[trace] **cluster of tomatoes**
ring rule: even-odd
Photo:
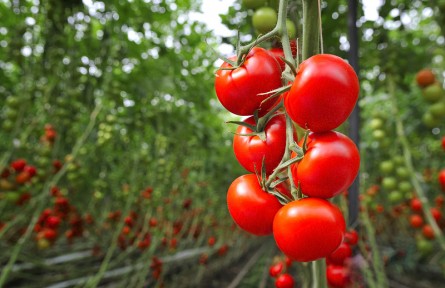
[[[215,88],[218,99],[227,110],[237,115],[250,117],[240,122],[233,143],[234,153],[239,162],[250,174],[243,175],[234,180],[228,190],[227,197],[228,209],[233,219],[242,229],[255,235],[273,235],[278,246],[287,257],[304,263],[326,257],[342,243],[346,226],[341,210],[327,200],[347,190],[357,175],[360,165],[359,152],[353,141],[346,136],[333,130],[345,122],[352,111],[358,99],[359,87],[358,79],[352,67],[345,61],[337,56],[326,54],[315,55],[302,62],[299,67],[289,91],[280,97],[269,97],[282,86],[280,65],[271,53],[261,47],[255,47],[238,59],[234,57],[224,63],[216,73]],[[305,130],[305,136],[298,141],[294,123]]]
[[[275,287],[280,288],[293,288],[295,284],[295,281],[291,274],[287,273],[288,269],[292,266],[292,261],[290,258],[286,257],[278,257],[276,258],[275,258],[272,264],[269,268],[269,275],[274,278],[275,278]]]
[[[422,90],[422,95],[425,101],[429,103],[430,105],[428,109],[424,114],[422,120],[425,125],[430,128],[438,127],[442,123],[445,118],[445,92],[441,83],[438,82],[433,72],[429,69],[421,69],[416,75],[416,80],[417,84]]]

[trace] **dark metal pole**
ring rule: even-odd
[[[349,62],[359,76],[359,57],[358,53],[359,47],[359,38],[357,24],[357,13],[358,5],[357,0],[348,0],[348,34],[350,46],[349,55]],[[348,221],[350,227],[354,228],[358,225],[359,207],[359,177],[358,175],[349,190],[349,217]],[[349,130],[349,136],[354,142],[359,147],[360,110],[357,104],[349,118],[350,129]]]

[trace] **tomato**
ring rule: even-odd
[[[355,245],[358,243],[359,237],[357,231],[353,229],[351,229],[351,230],[345,233],[345,237],[344,241],[350,245],[354,246]]]
[[[425,100],[432,103],[439,101],[444,95],[444,91],[442,87],[439,83],[435,83],[430,85],[424,89],[422,95]]]
[[[391,173],[394,169],[394,163],[390,160],[384,160],[386,161],[382,161],[379,165],[379,167],[380,171],[384,174],[388,174]]]
[[[242,6],[248,9],[256,9],[266,5],[266,0],[242,0]]]
[[[442,216],[442,214],[440,210],[434,207],[433,206],[430,210],[431,213],[436,222],[439,222],[441,220]]]
[[[422,205],[421,201],[417,198],[413,198],[412,200],[411,198],[410,205],[411,209],[415,212],[422,212]]]
[[[419,228],[422,227],[423,223],[423,219],[420,215],[416,214],[414,214],[410,216],[409,220],[411,227],[415,228]]]
[[[328,265],[327,267],[326,274],[328,283],[330,287],[341,288],[349,286],[351,283],[350,273],[348,269],[348,268],[342,266],[332,265]]]
[[[427,238],[428,239],[434,239],[435,237],[434,231],[432,227],[428,224],[427,224],[423,226],[422,231],[423,236]]]
[[[430,243],[432,242],[425,239],[419,239],[418,241],[417,239],[416,246],[417,248],[422,255],[427,255],[433,252],[434,248],[434,247],[433,243]]]
[[[26,160],[22,159],[18,159],[14,161],[9,165],[17,172],[18,172],[22,171],[25,167],[27,163]]]
[[[273,55],[280,65],[282,71],[284,71],[286,66],[285,62],[280,57],[285,58],[283,49],[278,47],[275,47],[268,50],[272,55]]]
[[[430,106],[428,110],[434,118],[442,119],[445,115],[445,101],[440,101],[436,103],[435,103]]]
[[[343,242],[340,245],[336,250],[329,255],[326,259],[330,264],[343,265],[346,259],[350,258],[352,255],[352,250],[348,243]]]
[[[252,22],[253,26],[255,29],[257,31],[261,34],[265,34],[273,29],[276,25],[278,19],[278,15],[276,11],[272,8],[268,7],[262,7],[258,9],[257,9],[253,15],[252,18]]]
[[[270,119],[264,128],[265,138],[265,142],[258,135],[252,136],[241,136],[253,132],[250,128],[240,125],[236,131],[233,141],[233,145],[234,153],[239,163],[247,170],[252,173],[260,172],[262,163],[264,156],[264,163],[266,170],[266,174],[271,174],[280,162],[284,154],[286,147],[286,120],[284,114],[279,114]],[[254,117],[250,117],[243,121],[254,126],[256,125]]]
[[[392,190],[397,188],[397,179],[395,177],[391,176],[387,176],[382,179],[382,187],[386,190]]]
[[[316,132],[328,131],[337,128],[346,120],[353,110],[358,99],[359,91],[359,84],[357,76],[353,68],[341,58],[334,55],[326,54],[320,54],[311,57],[300,64],[298,73],[286,98],[284,104],[289,116],[301,127]]]
[[[274,196],[264,191],[261,187],[255,174],[248,174],[239,177],[233,181],[228,190],[227,199],[228,209],[234,221],[244,230],[255,235],[267,235],[272,233],[273,221],[275,215],[282,206]]]
[[[289,19],[286,19],[286,24],[287,32],[289,39],[295,39],[296,37],[296,27],[294,23],[294,22]]]
[[[273,277],[277,277],[283,270],[283,266],[284,266],[282,262],[278,262],[278,263],[272,265],[269,269],[269,275]]]
[[[439,172],[438,179],[439,183],[441,187],[442,191],[445,191],[445,169],[443,169]]]
[[[435,199],[435,203],[437,208],[442,208],[445,201],[445,199],[442,195],[438,195]]]
[[[282,207],[277,213],[273,222],[273,234],[277,245],[286,256],[300,262],[304,262],[313,261],[327,256],[337,249],[343,240],[346,224],[340,209],[326,200],[317,198],[303,198],[303,199],[291,202]]]
[[[371,129],[374,130],[378,129],[382,129],[384,125],[384,123],[383,119],[379,118],[372,118],[369,122],[369,124],[368,124]]]
[[[416,75],[416,80],[417,84],[421,87],[425,87],[430,85],[434,83],[436,81],[435,77],[433,73],[430,69],[421,69]]]
[[[398,177],[406,179],[409,178],[410,174],[409,170],[405,167],[399,167],[396,169],[396,173]]]
[[[353,141],[346,136],[338,132],[331,131],[320,133],[310,133],[308,137],[307,146],[307,150],[302,160],[292,166],[292,175],[295,184],[299,183],[302,193],[311,197],[326,198],[330,198],[341,193],[351,185],[358,173],[360,162],[360,157],[359,152]]]
[[[440,125],[440,121],[435,117],[428,111],[424,113],[422,117],[422,121],[425,126],[429,128],[434,128]]]
[[[278,288],[293,288],[294,286],[294,281],[293,277],[289,274],[285,273],[286,274],[282,274],[276,278],[275,283],[275,287]]]
[[[221,69],[216,72],[215,84],[215,88],[217,96],[222,105],[229,111],[235,114],[244,116],[253,115],[256,109],[261,109],[262,114],[275,104],[276,99],[272,99],[262,104],[262,101],[269,97],[269,94],[260,96],[257,94],[265,93],[281,87],[281,70],[279,64],[271,54],[263,48],[255,47],[248,54],[243,64],[238,68],[231,70],[222,70],[233,67],[227,62],[222,64]]]
[[[445,151],[445,136],[443,136],[442,139],[441,143],[442,141],[442,147]]]

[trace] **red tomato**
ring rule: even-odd
[[[271,266],[270,265],[269,271],[269,275],[273,277],[277,277],[283,270],[283,263],[281,262],[279,262],[275,264]]]
[[[440,184],[442,191],[445,191],[445,169],[442,169],[439,173],[438,180]]]
[[[359,237],[357,231],[353,229],[352,229],[345,233],[345,243],[349,243],[348,244],[353,246],[357,244],[359,239]]]
[[[284,101],[285,108],[289,116],[301,127],[316,132],[321,132],[334,129],[341,125],[348,117],[351,113],[358,99],[359,91],[359,84],[357,76],[353,68],[341,58],[334,55],[324,54],[320,54],[311,57],[300,64],[298,73],[292,86]]]
[[[294,286],[294,281],[293,277],[289,274],[285,273],[286,274],[282,274],[276,278],[275,283],[275,287],[278,288],[293,288]]]
[[[304,194],[311,197],[324,198],[330,198],[339,194],[345,190],[351,185],[358,173],[360,164],[360,157],[359,152],[354,142],[344,135],[338,132],[332,131],[321,133],[311,133],[308,138],[307,147],[308,148],[302,160],[292,166],[292,172],[294,183],[300,183],[300,188]]]
[[[276,215],[273,224],[273,233],[276,242],[281,251],[289,257],[297,261],[302,262],[313,261],[327,256],[337,249],[343,240],[346,224],[340,209],[324,199],[312,198],[305,198],[300,200],[291,202],[281,208]]]
[[[348,268],[342,266],[332,265],[328,265],[327,268],[326,274],[328,282],[330,286],[330,287],[341,288],[349,286],[351,283],[350,273],[348,269]]]
[[[284,71],[286,66],[285,62],[280,58],[284,58],[284,52],[282,48],[275,47],[268,50],[275,58],[278,62],[280,65],[282,71]]]
[[[286,121],[284,113],[273,117],[269,120],[264,129],[265,137],[265,142],[258,136],[241,136],[244,134],[249,134],[253,132],[251,129],[240,125],[237,130],[233,140],[233,147],[235,155],[239,163],[247,170],[252,173],[260,172],[263,158],[265,158],[266,174],[271,174],[278,165],[283,157],[286,146]],[[250,117],[243,121],[254,126],[256,125],[254,117]]]
[[[421,201],[417,198],[413,198],[412,200],[411,198],[410,205],[411,209],[415,212],[421,212],[422,210],[422,205]]]
[[[248,174],[239,177],[233,181],[228,190],[227,199],[228,209],[234,221],[244,230],[258,236],[271,234],[274,216],[282,206],[274,196],[264,191],[261,187],[255,174]]]
[[[22,159],[18,159],[14,161],[9,165],[17,172],[18,172],[22,171],[25,167],[27,163],[26,160]]]
[[[352,250],[348,243],[343,242],[340,245],[336,250],[329,255],[326,259],[330,264],[343,265],[346,259],[351,257],[352,253]]]
[[[422,227],[423,223],[423,219],[420,215],[416,214],[414,214],[410,216],[409,220],[411,227],[415,228],[419,228]]]
[[[442,214],[440,210],[434,207],[433,206],[430,210],[431,213],[436,222],[439,222],[441,220],[442,216]]]
[[[435,238],[435,234],[433,229],[432,228],[429,224],[425,224],[427,225],[424,225],[422,229],[422,233],[425,237],[429,239],[433,239]]]
[[[442,147],[445,151],[445,136],[443,136],[442,139]]]
[[[232,68],[232,66],[226,62],[222,64],[221,69],[217,71],[215,81],[215,88],[217,96],[222,105],[229,111],[235,114],[244,116],[253,115],[255,110],[261,109],[262,114],[275,104],[276,99],[272,99],[262,104],[260,103],[271,95],[266,95],[258,96],[258,94],[265,93],[281,87],[281,70],[279,64],[271,54],[263,48],[255,47],[248,54],[244,62],[240,67],[233,70],[222,70],[225,68]],[[235,60],[233,57],[231,60]]]

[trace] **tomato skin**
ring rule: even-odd
[[[319,54],[307,59],[300,64],[298,73],[286,98],[284,104],[288,115],[301,127],[316,132],[321,132],[335,129],[339,126],[346,120],[353,110],[358,99],[359,91],[359,84],[357,76],[353,68],[341,58],[334,55],[326,54]]]
[[[414,214],[410,216],[409,221],[412,228],[419,228],[423,226],[424,222],[422,217],[421,216],[417,214]]]
[[[271,234],[274,216],[282,206],[274,196],[262,190],[262,189],[255,174],[247,174],[239,177],[233,181],[228,190],[227,197],[228,210],[235,222],[244,230],[250,233],[258,236]]]
[[[429,69],[421,69],[416,75],[416,81],[418,85],[418,86],[423,87],[429,86],[429,85],[433,84],[436,80],[435,76],[431,70]]]
[[[284,254],[294,260],[301,262],[313,261],[327,256],[337,249],[343,240],[346,226],[342,213],[339,208],[324,199],[314,198],[305,198],[287,204],[280,209],[276,215],[273,224],[273,233],[277,245]]]
[[[330,198],[339,194],[348,188],[352,183],[358,174],[360,163],[360,156],[357,148],[353,141],[346,136],[336,131],[330,131],[322,133],[310,133],[308,137],[307,146],[307,150],[302,160],[291,167],[294,183],[300,183],[301,192],[309,197],[326,198]]]
[[[271,266],[270,265],[269,271],[269,275],[272,277],[277,277],[283,270],[283,263],[281,262],[279,262],[275,264]]]
[[[283,49],[278,47],[275,47],[268,50],[274,57],[280,65],[281,71],[284,71],[286,66],[285,62],[281,59],[281,57],[283,58],[285,57]]]
[[[356,230],[352,229],[345,233],[345,243],[347,243],[352,246],[357,245],[359,238],[358,232]]]
[[[412,211],[417,212],[422,212],[422,205],[421,201],[417,198],[412,198],[410,202],[410,206],[412,210]]]
[[[278,288],[293,288],[294,286],[294,281],[293,277],[289,274],[285,273],[286,274],[282,274],[276,278],[275,283],[275,287]]]
[[[343,265],[346,259],[351,257],[352,253],[352,249],[351,248],[347,243],[344,242],[340,244],[340,245],[336,250],[329,255],[326,259],[330,264]]]
[[[351,283],[350,273],[348,269],[348,268],[342,266],[332,265],[328,265],[327,267],[326,274],[328,282],[328,283],[331,287],[339,288],[348,287]]]
[[[216,72],[215,84],[215,88],[217,96],[222,105],[229,111],[235,114],[243,116],[248,116],[253,115],[255,110],[260,109],[263,114],[274,105],[277,100],[272,99],[261,104],[262,101],[268,98],[270,94],[259,96],[257,94],[266,93],[275,89],[281,87],[281,70],[279,65],[275,58],[266,50],[255,46],[248,54],[243,64],[239,67],[233,70],[223,70],[221,69]],[[232,66],[225,61],[220,68],[232,68]],[[233,57],[231,60],[235,60]]]
[[[439,172],[438,179],[438,180],[440,184],[442,191],[444,191],[445,193],[445,169],[443,169]]]
[[[261,140],[259,136],[241,136],[244,134],[248,134],[254,132],[250,129],[241,125],[240,125],[236,131],[233,141],[233,145],[234,153],[239,163],[247,170],[252,173],[259,172],[261,171],[263,156],[265,160],[264,164],[266,168],[266,174],[271,174],[280,162],[284,154],[286,146],[286,120],[284,114],[280,114],[273,117],[269,120],[264,129],[266,136],[266,141]],[[252,125],[256,125],[253,115],[245,120],[244,122]]]

